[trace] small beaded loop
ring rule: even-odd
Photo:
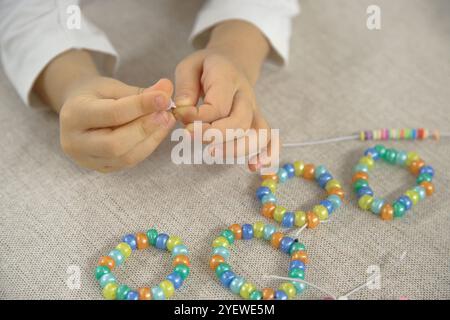
[[[227,262],[230,256],[230,252],[229,248],[237,239],[250,240],[254,238],[263,239],[270,243],[272,247],[279,249],[290,256],[290,261],[288,271],[288,277],[294,279],[299,279],[304,280],[305,276],[306,265],[308,262],[308,257],[305,246],[301,243],[277,230],[275,226],[261,222],[257,222],[253,224],[233,224],[229,228],[222,231],[219,237],[212,241],[213,252],[209,262],[210,268],[214,271],[216,276],[224,287],[228,288],[235,294],[240,296],[245,299],[256,300],[285,300],[294,298],[305,290],[306,286],[303,282],[289,281],[282,283],[278,289],[266,288],[260,290],[253,284],[247,281],[242,277],[233,272],[231,267]]]
[[[106,256],[101,257],[95,271],[95,277],[101,287],[104,298],[108,300],[164,300],[173,296],[175,290],[179,289],[190,273],[190,261],[188,257],[188,250],[179,237],[171,236],[164,233],[159,233],[154,229],[150,229],[145,233],[129,234],[124,236],[119,244]],[[145,287],[133,290],[126,285],[120,285],[117,280],[112,271],[126,261],[133,251],[145,249],[151,246],[170,252],[172,257],[173,272],[168,275],[159,285],[152,287]]]
[[[417,153],[401,151],[394,149],[389,149],[382,145],[376,145],[375,147],[367,149],[364,153],[364,157],[360,159],[354,170],[354,174],[352,178],[353,188],[358,198],[358,204],[361,209],[370,211],[384,220],[403,217],[406,212],[414,205],[420,201],[433,194],[435,186],[431,183],[435,173],[431,166],[427,166]],[[416,186],[408,190],[401,196],[391,204],[387,203],[384,199],[375,197],[373,191],[369,185],[369,173],[374,167],[375,162],[381,159],[390,164],[397,165],[408,168],[411,173],[416,177]],[[418,136],[424,137],[426,132],[417,131]],[[410,135],[407,131],[405,134]]]
[[[312,164],[306,164],[301,161],[296,161],[292,164],[288,163],[278,170],[277,174],[261,175],[263,180],[260,187],[256,190],[256,195],[262,204],[261,213],[266,218],[273,219],[286,228],[292,228],[294,227],[301,228],[305,226],[308,228],[315,228],[323,221],[327,220],[331,214],[341,206],[344,199],[344,192],[341,185],[329,172],[324,166],[318,166],[316,167]],[[296,176],[301,177],[307,180],[313,180],[317,182],[322,189],[326,190],[328,197],[316,205],[309,211],[289,211],[284,207],[277,204],[277,200],[275,193],[279,183],[283,183]]]

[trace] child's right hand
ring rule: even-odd
[[[176,122],[171,112],[166,111],[173,92],[173,84],[164,78],[148,89],[133,87],[111,78],[95,77],[71,90],[70,94],[60,111],[60,139],[63,150],[68,155],[77,163],[84,167],[102,172],[110,172],[133,166],[142,161],[151,154],[167,135]]]

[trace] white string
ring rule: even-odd
[[[301,279],[284,277],[282,276],[273,275],[269,275],[265,274],[267,275],[263,275],[263,279],[275,279],[291,281],[302,283],[303,283],[320,291],[326,294],[335,300],[336,300],[336,296],[330,293],[326,290],[320,287]]]
[[[287,148],[292,147],[300,147],[314,145],[327,144],[331,143],[344,141],[357,140],[359,139],[359,135],[352,135],[350,136],[344,136],[332,138],[313,141],[286,143],[282,144],[282,146]]]

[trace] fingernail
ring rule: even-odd
[[[193,105],[193,103],[190,97],[186,95],[180,95],[175,98],[175,104],[178,106],[189,106]]]
[[[164,96],[160,95],[158,95],[154,98],[154,102],[157,108],[163,110],[167,109],[168,105],[168,104]]]

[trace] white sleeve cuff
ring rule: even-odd
[[[199,13],[190,37],[190,40],[195,47],[201,47],[205,45],[209,32],[213,26],[223,21],[235,19],[244,20],[253,24],[261,30],[268,40],[272,48],[271,58],[280,63],[287,64],[289,57],[289,52],[292,24],[292,18],[296,16],[299,12],[299,7],[297,1],[283,0],[246,1],[238,0],[209,0]]]
[[[34,83],[41,72],[51,60],[62,53],[71,49],[84,49],[92,51],[94,59],[99,69],[106,74],[114,73],[118,61],[116,52],[106,36],[83,16],[81,20],[81,29],[68,30],[61,22],[61,11],[55,10],[49,10],[44,14],[30,19],[27,24],[8,32],[2,40],[1,47],[2,62],[6,73],[22,100],[28,105],[36,104],[36,98],[32,92]]]

